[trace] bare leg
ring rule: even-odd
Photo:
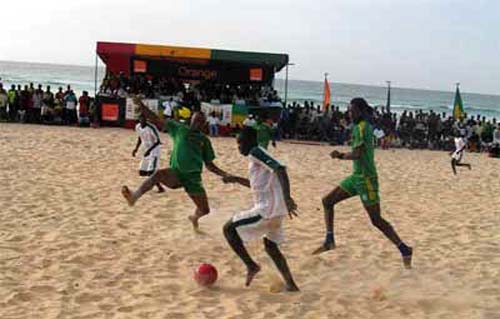
[[[264,243],[266,251],[272,259],[286,283],[286,291],[300,291],[294,281],[286,260],[279,249],[278,245],[271,241],[264,237]]]
[[[192,223],[195,230],[199,228],[198,220],[205,215],[209,214],[210,212],[207,196],[206,194],[188,194],[196,206],[196,209],[194,214],[188,217],[189,219]]]
[[[158,189],[158,193],[162,193],[166,191],[165,190],[161,185],[162,184],[158,183],[156,185]]]
[[[236,253],[245,264],[247,268],[247,275],[245,285],[249,286],[256,274],[260,271],[260,267],[251,257],[245,247],[240,237],[237,232],[232,220],[230,220],[224,225],[223,229],[224,235],[233,251]]]
[[[456,167],[456,161],[457,160],[453,159],[451,160],[451,164],[454,175],[457,175],[455,165]]]
[[[390,223],[384,219],[381,215],[380,208],[380,204],[379,203],[369,206],[364,206],[367,212],[373,225],[381,231],[400,251],[402,255],[403,261],[406,268],[411,268],[411,262],[413,251],[413,249],[405,244],[400,238]]]
[[[128,186],[122,186],[122,194],[125,198],[130,206],[133,206],[138,199],[145,193],[152,189],[155,185],[161,183],[168,187],[173,189],[178,188],[182,186],[176,175],[173,170],[169,169],[163,169],[157,171],[151,176],[145,180],[137,190],[133,192],[129,190]]]
[[[340,187],[336,187],[334,190],[324,197],[322,201],[324,210],[324,219],[327,233],[327,237],[322,245],[312,253],[314,254],[318,254],[335,248],[335,242],[333,233],[334,229],[334,205],[352,196],[349,194]]]

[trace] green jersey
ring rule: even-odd
[[[164,125],[173,140],[173,148],[170,159],[170,167],[177,170],[182,173],[202,173],[203,163],[211,162],[216,158],[210,140],[201,132],[196,130],[192,130],[188,127],[182,124],[172,120],[166,120]]]
[[[254,126],[254,128],[257,132],[257,144],[267,150],[269,143],[272,138],[273,134],[273,129],[269,126],[263,123],[259,123]]]
[[[365,177],[377,177],[377,173],[374,158],[374,143],[373,128],[371,124],[363,120],[353,126],[352,139],[352,150],[353,150],[360,146],[363,146],[363,152],[360,159],[353,161],[353,175],[357,175]]]

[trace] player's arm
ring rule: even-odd
[[[274,171],[277,175],[280,184],[283,192],[284,199],[288,209],[288,213],[290,218],[293,218],[293,216],[297,216],[296,209],[297,211],[297,206],[290,193],[290,184],[288,174],[285,166],[281,165],[274,169]]]
[[[132,155],[134,158],[142,142],[140,138],[141,137],[138,137],[136,145],[132,153]]]
[[[237,176],[229,175],[224,177],[223,178],[223,182],[227,184],[232,183],[237,183],[241,185],[249,188],[251,187],[249,179]]]
[[[144,104],[140,98],[136,96],[136,97],[133,98],[134,103],[139,106],[139,108],[140,112],[146,116],[147,120],[153,123],[159,127],[163,127],[164,121],[158,117],[158,115],[153,112]]]
[[[213,161],[209,161],[211,162],[205,162],[205,167],[206,165],[207,170],[223,178],[224,178],[231,175],[227,173],[214,164]]]
[[[330,155],[333,159],[350,160],[359,160],[361,157],[364,151],[364,145],[359,145],[361,146],[356,147],[352,152],[344,153],[334,150],[330,153]]]

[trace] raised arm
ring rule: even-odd
[[[134,103],[139,106],[140,112],[146,116],[147,120],[148,120],[153,123],[159,127],[163,127],[164,122],[158,116],[158,115],[153,112],[144,104],[140,98],[136,96],[136,97],[133,98]]]

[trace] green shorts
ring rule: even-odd
[[[176,169],[173,169],[177,177],[181,184],[184,188],[187,193],[191,195],[196,195],[207,194],[202,184],[201,173],[197,172],[184,173]]]
[[[365,206],[371,206],[380,202],[378,190],[378,181],[377,177],[365,177],[357,175],[351,175],[343,180],[340,184],[340,187],[345,191],[352,196],[359,195],[362,201]]]

